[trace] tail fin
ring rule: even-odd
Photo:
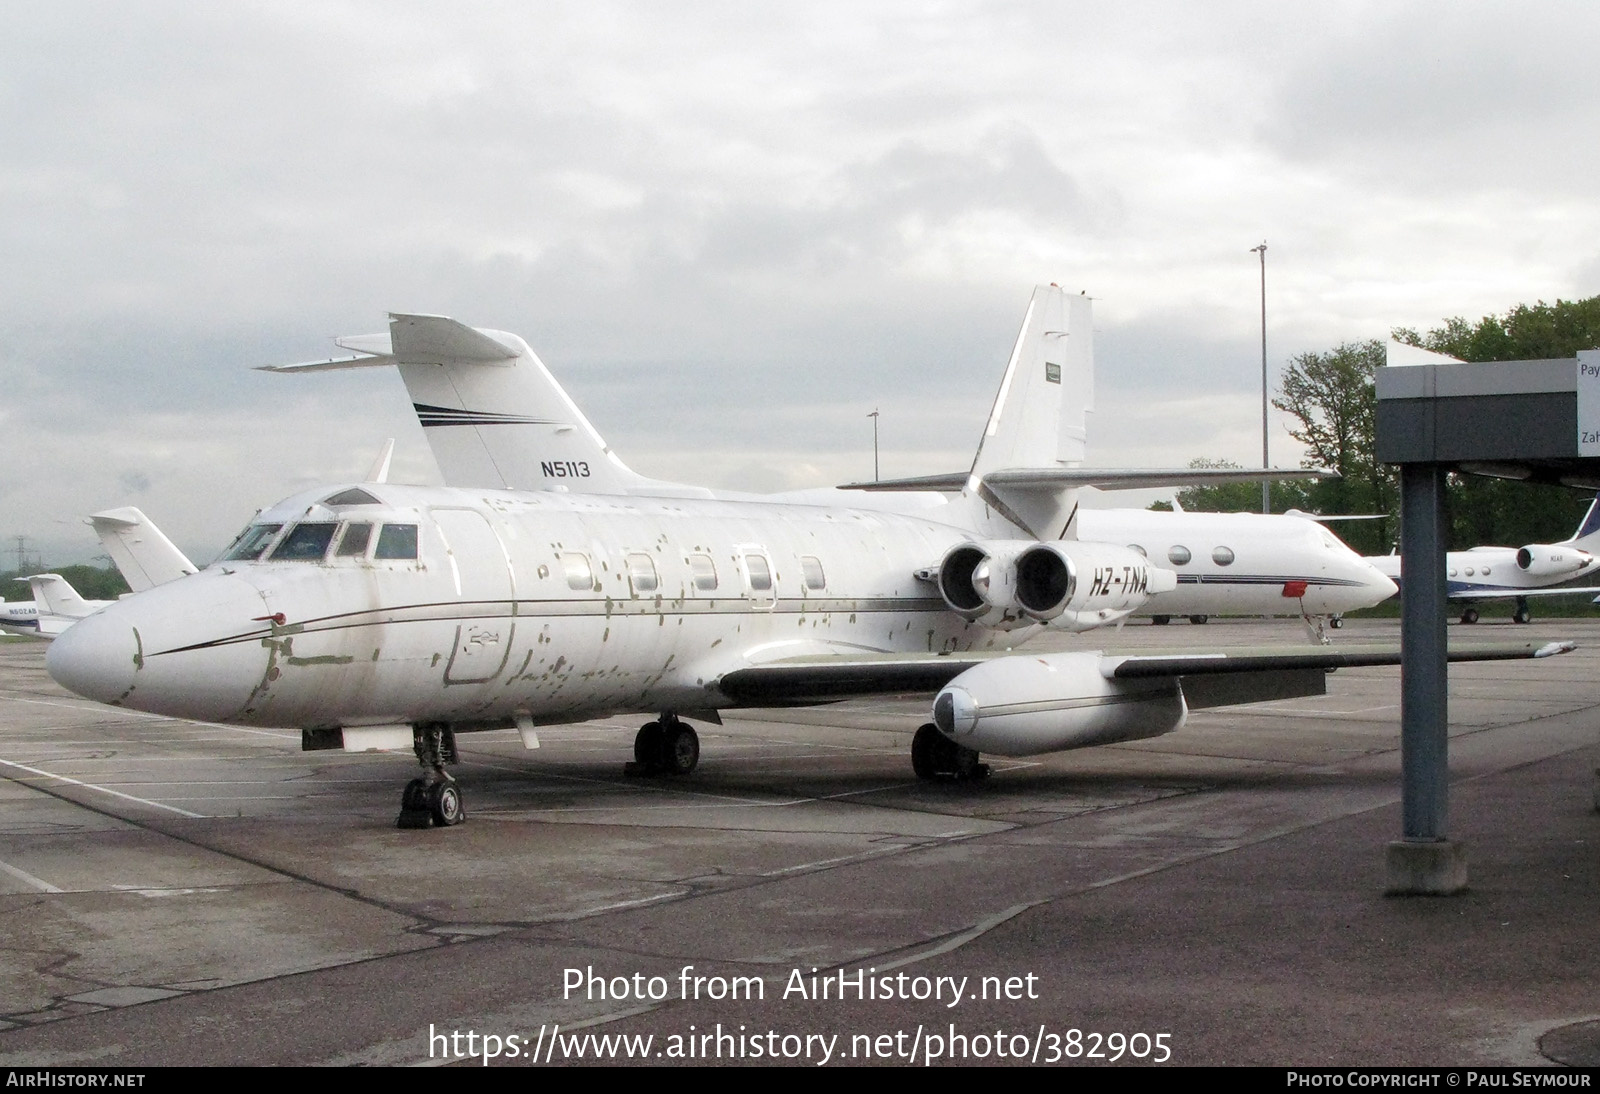
[[[1093,408],[1092,306],[1086,295],[1070,296],[1054,285],[1036,287],[969,474],[964,495],[978,499],[1006,521],[1036,538],[1067,538],[1073,534],[1072,522],[1076,512],[1077,489],[1057,483],[994,482],[995,472],[1050,471],[1079,466],[1086,456],[1087,416]]]
[[[1600,494],[1597,494],[1587,511],[1577,530],[1568,542],[1585,551],[1600,554]]]
[[[32,589],[35,602],[41,615],[46,612],[65,617],[80,618],[91,614],[103,605],[98,603],[94,604],[85,601],[67,580],[56,574],[41,574],[28,577],[28,581]]]
[[[391,313],[389,333],[339,338],[335,342],[358,356],[300,365],[266,366],[263,371],[296,372],[397,364],[445,481],[450,485],[537,490],[563,487],[592,493],[624,493],[647,482],[619,459],[522,338],[502,331],[473,328],[443,316]]]
[[[134,593],[197,572],[197,568],[143,512],[133,506],[93,514],[89,520],[101,542]]]

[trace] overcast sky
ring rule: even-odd
[[[0,537],[23,536],[52,563],[98,553],[82,516],[101,507],[138,504],[202,562],[260,507],[315,482],[360,477],[386,436],[397,436],[396,479],[437,481],[398,375],[388,371],[273,378],[250,367],[331,356],[333,336],[383,330],[388,310],[434,312],[523,335],[632,466],[652,476],[760,490],[828,484],[871,475],[871,409],[879,408],[885,476],[940,472],[966,466],[1034,283],[1053,281],[1094,296],[1099,380],[1090,451],[1098,465],[1181,465],[1196,457],[1259,461],[1259,267],[1250,247],[1267,240],[1268,353],[1274,373],[1294,354],[1529,302],[1600,294],[1597,4],[1327,3],[682,3],[67,3],[0,3]],[[1293,467],[1300,455],[1274,416],[1275,461]]]

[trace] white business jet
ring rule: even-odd
[[[28,581],[33,593],[32,612],[27,612],[23,605],[16,605],[21,622],[13,622],[10,611],[0,615],[0,627],[13,633],[33,634],[46,639],[54,639],[83,618],[113,602],[101,600],[85,600],[67,580],[58,574],[48,573],[16,579]]]
[[[35,635],[39,633],[38,620],[38,607],[34,601],[7,601],[0,598],[0,632],[22,635]]]
[[[1600,496],[1596,496],[1572,537],[1554,544],[1528,544],[1519,548],[1484,546],[1446,553],[1447,598],[1465,603],[1460,622],[1471,625],[1481,618],[1475,603],[1487,600],[1514,600],[1512,619],[1519,624],[1531,622],[1530,597],[1598,593],[1600,586],[1563,586],[1565,582],[1598,572],[1596,551],[1600,551]],[[1397,583],[1403,579],[1399,554],[1367,558]]]
[[[412,390],[433,392],[423,413],[438,419],[483,481],[450,487],[339,483],[300,493],[260,512],[220,560],[199,573],[140,592],[82,620],[55,641],[46,662],[56,681],[89,698],[161,714],[245,725],[300,727],[304,748],[413,748],[425,772],[403,791],[400,826],[454,825],[464,817],[460,788],[446,772],[461,732],[515,727],[536,748],[539,727],[634,711],[653,715],[634,740],[638,769],[686,775],[698,763],[699,740],[684,718],[714,721],[725,707],[807,704],[861,695],[939,693],[911,748],[918,776],[981,777],[980,751],[1024,755],[1154,736],[1178,729],[1191,707],[1321,693],[1328,667],[1397,663],[1398,650],[1308,648],[1145,656],[1013,653],[1011,647],[1045,627],[1081,631],[1117,620],[1176,585],[1176,575],[1128,546],[1074,538],[1078,474],[1059,460],[1063,363],[1089,343],[1087,302],[1050,287],[1036,292],[964,490],[914,513],[733,495],[649,481],[631,472],[608,448],[521,338],[436,317],[394,315],[388,335],[360,340],[356,359],[319,365],[398,364]],[[1502,646],[1473,656],[1534,656],[1532,646]],[[1217,481],[1219,474],[1175,472],[1178,482]],[[481,384],[499,401],[480,403]]]

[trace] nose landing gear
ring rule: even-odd
[[[446,724],[430,723],[414,726],[413,745],[419,762],[427,772],[424,777],[411,780],[404,789],[397,827],[407,829],[454,826],[466,818],[459,784],[444,769],[444,764],[459,762],[453,731]]]

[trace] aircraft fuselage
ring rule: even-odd
[[[728,704],[713,687],[721,673],[760,661],[816,653],[961,651],[1014,645],[1034,628],[999,633],[969,623],[947,609],[933,585],[914,576],[971,534],[929,519],[861,510],[703,499],[658,499],[388,486],[381,504],[325,505],[345,491],[323,488],[262,511],[252,522],[261,546],[252,549],[249,529],[230,554],[197,575],[156,587],[80,621],[50,652],[51,673],[80,694],[151,712],[229,723],[310,728],[443,721],[465,728],[520,717],[548,725],[622,711],[704,710]],[[359,549],[345,543],[364,524]]]

